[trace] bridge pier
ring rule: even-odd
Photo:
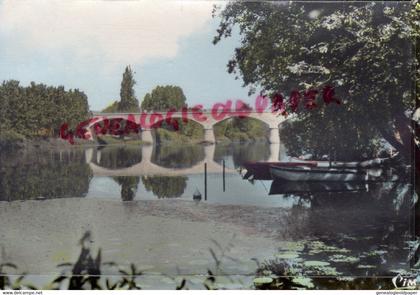
[[[152,158],[154,147],[154,145],[142,145],[141,147],[142,157],[141,164],[145,166],[145,167],[150,164],[152,163]]]
[[[94,150],[93,148],[89,148],[85,150],[85,159],[86,163],[88,163],[92,162]]]
[[[208,128],[210,129],[205,128],[204,131],[204,140],[205,142],[214,143],[216,142],[213,128]]]
[[[266,161],[269,162],[277,162],[279,161],[280,145],[281,144],[273,143],[275,144],[270,144],[270,155],[268,160]]]
[[[275,128],[270,128],[270,131],[269,140],[271,144],[279,144],[280,142],[279,128],[277,127]]]
[[[204,155],[205,153],[204,162],[205,162],[209,163],[214,161],[215,149],[215,145],[205,145],[204,148]]]
[[[152,135],[152,130],[150,129],[144,129],[140,132],[142,133],[142,137],[141,140],[145,142],[152,143],[154,142],[153,133]]]
[[[96,153],[96,163],[98,163],[99,164],[101,160],[101,150],[97,150]]]
[[[90,128],[86,128],[87,132],[86,131],[85,135],[88,140],[97,142],[97,138],[96,134],[91,126]]]

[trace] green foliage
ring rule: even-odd
[[[204,130],[202,126],[198,123],[190,120],[186,123],[179,119],[172,119],[178,122],[178,130],[175,130],[172,124],[168,125],[166,121],[162,122],[161,128],[155,128],[156,139],[158,143],[163,143],[169,141],[173,143],[177,143],[181,144],[187,142],[193,142],[202,141],[204,138]]]
[[[19,147],[20,144],[25,140],[24,136],[12,130],[7,130],[0,133],[0,150],[13,150]]]
[[[119,102],[117,101],[115,101],[102,110],[103,113],[114,113],[119,112]]]
[[[343,5],[339,3],[312,3],[292,2],[282,5],[271,2],[241,2],[229,3],[220,14],[222,19],[213,43],[217,43],[223,38],[230,37],[234,27],[238,26],[242,39],[242,43],[228,65],[229,72],[237,74],[251,90],[260,87],[268,96],[278,91],[287,97],[292,89],[307,90],[311,88],[319,89],[328,84],[335,87],[337,97],[342,100],[340,118],[343,126],[353,118],[353,128],[357,129],[358,136],[368,138],[373,134],[364,132],[369,128],[374,129],[403,155],[409,157],[413,136],[410,115],[414,107],[414,88],[411,83],[415,78],[414,68],[416,63],[412,49],[414,40],[418,41],[420,32],[418,14],[413,7],[418,1],[399,3],[388,2],[350,3]],[[298,111],[298,117],[308,125],[316,124],[318,113]],[[307,137],[303,141],[307,144],[304,148],[314,148],[314,141]],[[319,128],[334,122],[330,121],[315,126]],[[324,120],[332,120],[331,116]]]
[[[338,159],[346,161],[357,160],[361,160],[378,156],[380,148],[380,140],[373,140],[378,137],[377,131],[368,124],[356,124],[359,121],[357,113],[349,113],[339,105],[331,105],[329,106],[323,106],[317,109],[311,110],[311,115],[298,117],[296,120],[286,121],[281,130],[280,135],[281,140],[287,148],[288,155],[297,157],[303,154],[312,154],[315,159],[320,159],[325,155]]]
[[[72,127],[76,126],[79,122],[86,120],[89,115],[88,102],[87,96],[82,92],[77,89],[66,91],[63,86],[54,87],[41,84],[37,84],[33,82],[27,87],[20,86],[18,81],[12,80],[8,81],[4,81],[0,87],[0,126],[0,134],[4,134],[7,131],[12,131],[16,134],[22,135],[26,137],[39,137],[58,136],[60,127],[65,121]]]
[[[133,76],[133,72],[129,66],[127,66],[123,74],[123,78],[121,83],[120,94],[120,101],[118,105],[118,111],[123,112],[139,112],[139,103],[135,96],[134,86],[136,83]]]
[[[152,92],[146,94],[141,104],[141,109],[145,111],[167,111],[171,109],[181,110],[182,107],[186,107],[186,98],[181,87],[176,86],[167,85],[169,86],[158,86],[152,90]]]
[[[142,181],[146,190],[151,191],[159,198],[175,198],[179,197],[183,194],[186,187],[186,183],[188,178],[184,176],[175,176],[171,177],[167,176],[142,176]]]
[[[251,118],[244,118],[234,117],[223,121],[215,125],[214,128],[215,136],[217,140],[222,141],[227,139],[231,141],[241,142],[252,141],[262,141],[267,140],[268,136],[268,129],[264,123],[258,120]]]

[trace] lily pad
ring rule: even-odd
[[[376,266],[372,265],[358,265],[357,268],[376,268]]]
[[[255,278],[253,281],[256,286],[259,286],[267,284],[271,284],[273,282],[273,278],[269,277],[258,277],[260,278]]]
[[[330,264],[331,263],[320,261],[305,261],[304,264],[307,267],[320,267],[329,266]]]
[[[307,288],[314,288],[314,284],[312,283],[312,279],[307,277],[294,277],[292,280],[292,282],[299,285],[304,286]]]
[[[305,244],[305,242],[303,241],[282,241],[284,242],[280,242],[279,248],[281,249],[279,250],[292,251],[303,251]]]
[[[295,252],[284,252],[274,255],[278,258],[283,259],[295,259],[299,257],[299,254]]]
[[[360,261],[360,259],[356,257],[351,256],[339,255],[334,255],[332,256],[331,256],[330,260],[334,262],[352,263],[356,263]]]
[[[308,245],[309,248],[311,249],[309,253],[316,254],[324,252],[333,252],[346,253],[350,252],[350,250],[343,248],[338,248],[334,246],[329,246],[324,243],[320,241],[311,241]]]

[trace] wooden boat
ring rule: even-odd
[[[316,163],[310,163],[306,162],[248,162],[244,163],[244,168],[247,170],[243,176],[244,179],[248,179],[251,177],[257,180],[271,180],[272,178],[270,171],[270,166],[293,167],[301,166],[316,167]]]
[[[316,167],[331,168],[368,168],[377,167],[385,164],[391,160],[393,158],[377,158],[369,160],[356,162],[358,161],[349,162],[335,161],[310,161],[302,160],[298,158],[292,158],[292,162],[293,161],[297,163],[307,163],[311,165],[316,165]]]
[[[376,167],[380,167],[389,162],[393,158],[378,158],[370,160],[358,162],[322,161],[311,161],[303,160],[296,158],[292,158],[292,161],[288,162],[247,162],[243,165],[246,170],[243,176],[244,179],[248,179],[251,177],[258,180],[268,180],[273,179],[270,170],[270,166],[287,167],[299,167],[318,168],[331,169],[329,168],[338,169],[368,169],[373,171]]]
[[[360,182],[339,182],[335,181],[325,182],[320,181],[316,182],[306,182],[288,181],[277,179],[272,182],[269,191],[269,195],[288,194],[308,193],[323,192],[345,193],[366,192],[368,189],[368,184]]]
[[[369,176],[367,171],[362,171],[354,169],[341,169],[329,168],[307,167],[303,166],[297,167],[283,167],[275,165],[271,165],[270,170],[273,179],[280,179],[290,181],[339,181],[343,182],[356,181],[369,181]]]

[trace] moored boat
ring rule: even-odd
[[[369,184],[362,182],[343,182],[333,181],[325,182],[321,181],[315,182],[308,182],[288,181],[277,179],[272,182],[269,191],[269,195],[288,194],[310,193],[323,192],[330,192],[339,193],[343,192],[347,193],[356,192],[364,192],[368,191]]]
[[[361,161],[346,162],[340,161],[314,161],[308,160],[310,161],[300,159],[298,158],[292,158],[292,161],[298,163],[306,163],[312,165],[316,164],[316,167],[329,168],[368,168],[377,167],[385,164],[391,161],[392,158],[377,158],[369,160]]]
[[[362,171],[354,169],[341,169],[329,168],[307,167],[303,166],[297,167],[283,167],[275,165],[270,165],[270,172],[273,179],[280,179],[290,181],[340,181],[344,182],[351,181],[369,181],[369,175],[367,171]]]
[[[243,165],[247,172],[243,176],[246,180],[252,176],[254,180],[255,179],[260,180],[271,180],[272,178],[270,171],[270,166],[293,167],[301,166],[316,167],[316,163],[300,162],[247,162]]]

